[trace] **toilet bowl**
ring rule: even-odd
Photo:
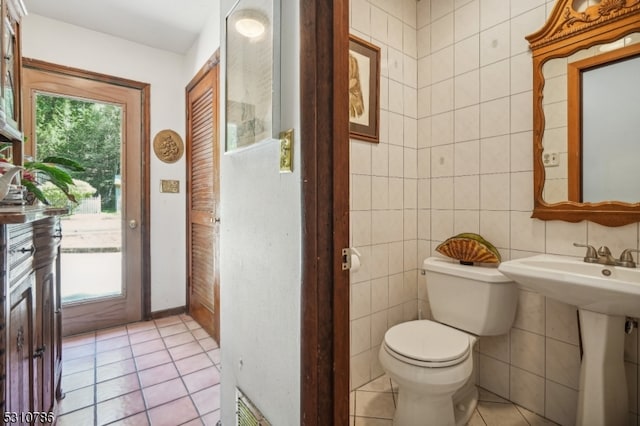
[[[398,398],[394,420],[396,426],[455,426],[467,424],[477,404],[477,391],[474,378],[473,346],[477,340],[476,336],[504,334],[509,330],[514,319],[517,302],[517,286],[495,268],[461,265],[442,258],[427,258],[424,263],[427,280],[427,290],[434,317],[438,322],[430,320],[418,320],[401,323],[392,327],[386,332],[379,351],[379,359],[383,368],[398,387]]]
[[[474,336],[429,320],[418,320],[399,324],[389,330],[380,349],[379,358],[382,366],[394,382],[398,384],[399,392],[394,423],[399,426],[450,425],[462,425],[467,422],[475,406],[472,401],[455,400],[454,395],[471,379],[473,368],[473,345],[476,340]],[[474,396],[467,392],[461,398],[467,397]]]

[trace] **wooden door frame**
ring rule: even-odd
[[[348,120],[348,26],[349,0],[301,0],[301,46],[300,50],[301,108],[302,216],[302,251],[301,398],[301,424],[311,426],[348,425],[349,416],[349,272],[341,270],[341,249],[349,246],[349,153]]]
[[[38,70],[92,80],[139,90],[141,94],[141,146],[142,168],[141,213],[142,223],[140,228],[142,243],[142,271],[141,296],[142,300],[141,313],[143,319],[151,319],[151,280],[150,257],[150,84],[94,72],[60,65],[40,60],[29,58],[22,58],[22,68],[33,68]]]
[[[220,63],[220,49],[218,48],[214,53],[197,72],[187,85],[185,89],[185,139],[190,134],[189,130],[189,126],[191,126],[189,114],[189,93],[206,75],[210,71]],[[190,251],[191,251],[191,190],[190,183],[187,181],[186,204],[186,262],[186,302],[185,309],[189,313],[190,303],[191,263],[192,259]],[[192,166],[191,160],[192,148],[191,140],[185,140],[186,174],[188,176]],[[217,312],[217,322],[214,326],[220,335],[220,320],[219,322],[220,303],[219,286],[218,290],[214,297],[214,308]],[[219,150],[213,154],[217,157],[218,178],[220,173]],[[215,116],[219,119],[219,98],[214,107],[216,110]],[[213,336],[217,341],[220,345],[220,336]],[[219,138],[219,131],[220,123],[217,123],[218,133],[217,137]],[[219,86],[213,89],[219,92]],[[217,79],[219,85],[219,73]],[[214,212],[215,216],[219,213]]]

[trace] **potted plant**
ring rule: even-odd
[[[40,161],[25,161],[23,165],[24,169],[22,175],[21,184],[37,199],[46,205],[50,204],[45,195],[39,186],[47,182],[49,182],[61,190],[70,201],[77,203],[75,196],[70,192],[70,186],[74,185],[70,172],[81,171],[85,169],[77,162],[64,157],[54,156],[49,156]]]

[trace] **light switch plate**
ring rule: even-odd
[[[164,180],[164,179],[160,181],[160,192],[163,193],[178,193],[180,192],[179,185],[179,181],[177,180]]]

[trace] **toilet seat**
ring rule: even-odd
[[[446,367],[458,364],[465,360],[470,355],[472,338],[465,333],[447,326],[428,320],[417,320],[402,323],[390,328],[386,333],[384,339],[384,346],[388,353],[395,358],[413,365],[434,368]]]

